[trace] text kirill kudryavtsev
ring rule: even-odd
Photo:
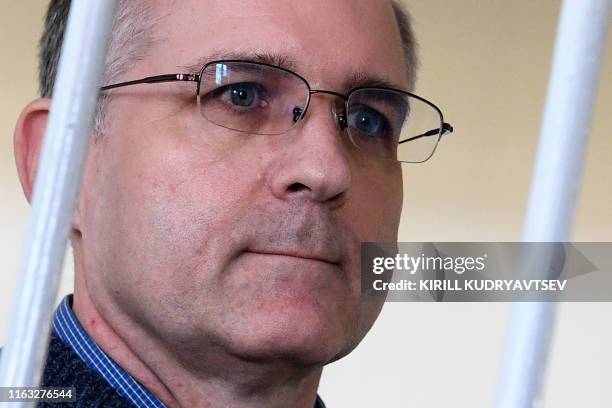
[[[568,280],[506,279],[421,279],[417,281],[413,280],[403,279],[398,281],[386,282],[383,279],[373,280],[373,289],[379,291],[510,291],[563,291]]]

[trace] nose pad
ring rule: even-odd
[[[335,101],[332,105],[332,113],[339,126],[340,130],[343,131],[348,127],[347,118],[346,108],[345,104],[341,101]],[[303,118],[305,114],[305,110],[297,106],[292,109],[293,118],[293,122],[295,123]]]
[[[340,130],[344,131],[348,125],[347,120],[347,116],[345,104],[341,101],[335,101],[332,105],[332,112],[335,119],[338,123]]]
[[[295,106],[292,112],[293,114],[293,122],[295,123],[303,117],[304,112],[302,108]]]

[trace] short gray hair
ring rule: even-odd
[[[145,0],[119,0],[107,52],[102,83],[109,83],[126,72],[132,64],[145,58],[147,52],[155,40],[154,27],[159,18],[155,17],[151,3]],[[39,92],[42,97],[51,97],[59,62],[59,56],[67,23],[71,0],[51,0],[47,12],[44,29],[39,46]],[[99,96],[94,129],[94,135],[101,135],[103,131],[104,113],[109,100],[109,95],[104,93]]]
[[[151,2],[144,0],[119,0],[117,14],[114,21],[105,64],[103,83],[108,84],[128,70],[132,64],[145,58],[147,52],[155,41],[154,28],[160,18],[156,17]],[[51,97],[59,61],[59,57],[67,21],[71,0],[51,0],[47,11],[43,33],[40,40],[39,49],[39,92],[42,97]],[[392,3],[402,42],[410,89],[414,88],[418,63],[417,58],[416,43],[409,14],[397,0],[393,0]],[[109,101],[109,95],[102,93],[99,99],[96,115],[94,130],[94,135],[102,135],[104,126],[104,114]]]
[[[410,15],[398,0],[393,0],[392,3],[400,34],[404,53],[405,62],[408,78],[409,90],[413,90],[415,86],[417,77],[417,72],[419,64],[418,57],[418,45],[416,41],[413,29],[412,22]]]

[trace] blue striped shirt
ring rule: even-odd
[[[55,313],[53,321],[53,329],[56,335],[68,346],[92,369],[103,378],[123,397],[136,407],[166,407],[163,403],[108,356],[92,339],[83,328],[72,310],[72,295],[68,295],[62,300]],[[323,401],[317,396],[314,408],[325,408]]]
[[[115,362],[94,342],[81,325],[72,310],[72,295],[68,295],[62,301],[55,313],[53,321],[53,328],[56,335],[78,355],[90,368],[94,370],[102,377],[123,397],[136,407],[166,407],[163,403]]]

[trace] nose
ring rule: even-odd
[[[339,127],[338,122],[330,112],[329,105],[324,103],[317,103],[313,100],[309,107],[307,116],[301,118],[302,122],[286,135],[290,139],[282,153],[277,159],[270,173],[270,186],[275,197],[284,200],[300,200],[305,199],[334,206],[340,205],[344,202],[351,183],[351,171],[346,136]]]

